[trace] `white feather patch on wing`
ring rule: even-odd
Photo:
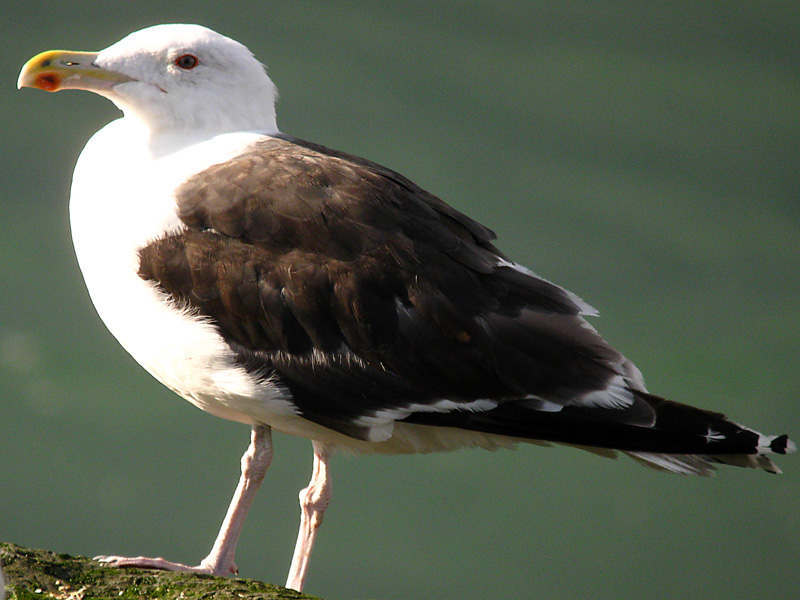
[[[578,406],[619,409],[627,408],[633,404],[634,400],[633,394],[629,388],[626,378],[621,375],[617,375],[611,379],[605,388],[601,390],[595,390],[585,394],[570,402],[571,405]]]
[[[456,402],[445,398],[429,404],[412,403],[407,405],[373,411],[372,414],[359,416],[352,424],[362,427],[367,427],[372,429],[381,428],[396,421],[401,420],[413,413],[421,412],[434,413],[444,413],[460,411],[473,412],[482,412],[494,409],[499,404],[495,401],[486,399],[480,399],[469,402]],[[370,440],[373,434],[370,433]]]
[[[708,443],[713,442],[717,442],[725,440],[726,436],[720,432],[709,426],[706,434],[705,438]]]

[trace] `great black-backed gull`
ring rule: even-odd
[[[245,515],[271,461],[271,429],[313,439],[314,461],[312,481],[301,495],[302,523],[286,586],[301,590],[313,541],[330,497],[329,458],[334,446],[367,453],[431,452],[468,446],[505,447],[521,442],[570,444],[608,455],[619,450],[650,466],[679,473],[709,475],[715,462],[779,471],[766,455],[795,449],[786,436],[765,436],[714,413],[662,399],[647,392],[640,372],[583,318],[596,312],[578,297],[505,257],[493,244],[493,233],[398,173],[367,160],[279,133],[275,113],[276,89],[263,67],[242,44],[197,25],[161,25],[138,31],[99,53],[48,51],[33,58],[23,67],[18,84],[46,90],[84,89],[106,96],[125,113],[91,137],[75,167],[70,207],[74,246],[94,305],[111,332],[131,355],[159,381],[206,412],[252,426],[251,444],[243,458],[241,479],[211,554],[194,567],[159,559],[103,557],[107,563],[222,574],[235,572],[234,551]]]

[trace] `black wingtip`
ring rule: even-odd
[[[793,442],[789,440],[788,435],[784,434],[776,437],[770,442],[769,447],[772,452],[783,455],[795,451],[795,446]]]

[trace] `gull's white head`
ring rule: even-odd
[[[277,133],[275,110],[277,91],[262,65],[244,45],[200,25],[169,24],[150,27],[133,33],[98,53],[51,51],[40,54],[28,61],[20,74],[18,85],[54,91],[70,88],[94,91],[112,100],[126,115],[141,120],[154,135],[191,133],[195,135],[213,135],[235,131],[251,130]]]

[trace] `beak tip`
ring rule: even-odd
[[[51,92],[59,91],[62,87],[62,78],[58,73],[46,71],[37,73],[33,72],[22,72],[17,82],[17,89],[27,87],[44,91]]]
[[[100,67],[94,62],[99,53],[54,50],[41,53],[33,57],[23,66],[17,81],[17,88],[28,87],[48,92],[55,92],[65,89],[81,89],[107,96],[116,84],[135,81],[129,76]]]

